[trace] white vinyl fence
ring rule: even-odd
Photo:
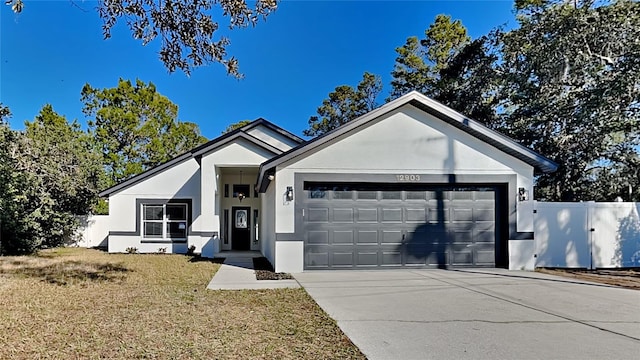
[[[81,247],[85,247],[89,248],[94,247],[107,247],[108,243],[109,223],[108,224],[109,215],[91,215],[89,216],[77,216],[80,222],[80,227],[79,227],[74,245]]]
[[[602,268],[640,267],[640,203],[622,202],[601,203],[591,202],[569,203],[535,202],[534,230],[536,262],[536,267],[589,268],[587,269]]]

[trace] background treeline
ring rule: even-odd
[[[421,38],[409,37],[404,45],[396,48],[397,57],[392,71],[391,90],[386,102],[412,90],[416,90],[464,114],[508,135],[521,143],[550,158],[560,165],[558,172],[537,176],[535,194],[536,199],[552,201],[612,201],[618,197],[628,201],[640,201],[640,171],[640,6],[637,1],[625,0],[611,1],[515,0],[517,26],[512,30],[496,29],[476,39],[469,38],[464,24],[445,15],[438,15]],[[324,133],[378,106],[375,102],[382,89],[380,77],[366,72],[357,87],[343,85],[335,88],[310,119],[305,135],[314,136]]]
[[[116,88],[96,89],[86,84],[81,91],[83,111],[89,120],[85,131],[76,120],[71,121],[56,113],[51,105],[45,105],[33,121],[26,121],[24,131],[12,130],[9,126],[10,109],[0,104],[0,204],[1,254],[25,254],[41,248],[58,246],[73,239],[78,223],[75,215],[104,214],[109,210],[106,202],[97,196],[98,192],[172,158],[206,141],[201,135],[197,124],[179,121],[177,117],[178,107],[158,92],[153,84],[140,81],[132,82],[120,79]]]

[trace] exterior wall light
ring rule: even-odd
[[[294,197],[293,188],[292,186],[287,186],[286,197],[286,201],[293,201]]]
[[[273,175],[269,175],[268,178],[269,181],[273,181],[275,178],[275,176]]]
[[[523,187],[520,187],[518,190],[518,201],[528,201],[529,199],[529,191]]]

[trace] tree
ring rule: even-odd
[[[395,49],[398,55],[392,74],[392,89],[391,98],[397,98],[411,91],[415,90],[432,97],[437,93],[437,82],[440,75],[440,71],[447,68],[451,60],[470,40],[466,30],[460,20],[452,21],[450,16],[439,14],[425,32],[425,38],[419,41],[417,37],[409,37],[404,46]]]
[[[500,100],[497,96],[500,79],[496,72],[496,64],[499,57],[495,49],[498,30],[472,41],[467,34],[466,29],[459,20],[452,21],[451,17],[446,15],[438,15],[425,32],[425,38],[419,41],[417,37],[409,37],[404,45],[395,49],[398,55],[392,73],[392,89],[389,101],[413,90],[418,91],[442,103],[490,126],[495,126],[497,122],[496,109]]]
[[[178,107],[167,98],[156,91],[155,85],[137,80],[134,86],[129,80],[119,79],[117,87],[113,88],[97,89],[86,83],[81,92],[81,99],[84,104],[83,111],[87,117],[92,117],[88,122],[90,134],[95,138],[98,153],[103,153],[103,163],[106,174],[105,186],[110,186],[127,179],[141,172],[166,161],[205,142],[206,138],[201,136],[197,124],[177,120]]]
[[[71,240],[78,224],[75,215],[87,214],[95,203],[100,169],[99,157],[91,151],[89,138],[76,122],[69,124],[65,118],[57,114],[50,105],[45,105],[33,122],[26,122],[24,132],[11,131],[3,121],[0,131],[1,156],[0,174],[1,180],[0,187],[2,191],[0,198],[3,246],[2,252],[8,254],[26,254],[42,248],[59,246]]]
[[[303,132],[305,136],[318,136],[334,129],[376,108],[377,104],[376,99],[382,89],[382,85],[380,77],[371,73],[365,72],[362,79],[355,89],[348,85],[343,85],[336,87],[334,91],[330,93],[328,99],[325,99],[322,104],[317,110],[318,116],[311,116],[308,122],[309,128]]]
[[[0,255],[3,255],[3,239],[6,239],[8,234],[7,227],[8,229],[7,222],[9,218],[8,213],[8,208],[11,200],[9,196],[11,176],[11,159],[8,146],[12,140],[10,137],[11,131],[8,125],[8,119],[12,116],[9,108],[0,103]]]
[[[91,136],[81,129],[77,120],[69,123],[65,117],[56,113],[51,105],[46,104],[33,121],[25,123],[25,130],[22,139],[24,148],[21,161],[23,169],[37,176],[46,190],[59,206],[58,210],[67,212],[73,215],[83,215],[88,214],[96,200],[100,185],[101,165],[101,154],[94,151]]]
[[[252,120],[242,120],[228,126],[222,133],[223,134],[225,134],[235,130],[244,126],[252,122],[250,121]]]
[[[179,68],[187,74],[195,67],[212,63],[220,63],[225,66],[227,73],[240,78],[237,59],[227,56],[227,47],[230,43],[229,38],[222,36],[216,39],[219,23],[213,20],[213,13],[221,12],[222,16],[229,17],[229,28],[243,28],[256,25],[260,18],[264,19],[277,8],[277,0],[257,0],[252,8],[246,0],[168,0],[164,1],[148,0],[99,0],[97,10],[103,22],[103,32],[105,39],[111,37],[111,30],[121,18],[125,21],[133,37],[146,45],[158,38],[160,39],[159,57],[170,73]],[[23,10],[24,4],[22,0],[6,0],[6,4],[11,6],[14,12],[19,13]]]
[[[0,103],[0,236],[1,242],[0,255],[11,254],[29,253],[34,251],[38,244],[38,239],[31,230],[39,225],[33,218],[34,211],[30,208],[32,204],[28,202],[29,194],[37,187],[32,178],[25,173],[18,171],[16,144],[19,140],[19,133],[10,129],[8,120],[11,116],[10,109]]]
[[[640,3],[625,0],[601,2],[583,1],[572,2],[523,0],[517,2],[520,27],[505,34],[501,39],[503,62],[501,70],[505,75],[504,91],[509,100],[504,123],[509,134],[535,150],[550,157],[560,164],[558,172],[537,178],[536,197],[558,201],[611,200],[626,190],[629,184],[637,186],[637,172],[632,171],[637,164],[640,136],[640,41]]]

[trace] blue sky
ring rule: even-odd
[[[179,71],[169,74],[156,56],[160,46],[155,41],[145,47],[131,37],[129,31],[122,25],[117,27],[109,40],[103,40],[100,20],[95,9],[96,1],[69,0],[26,1],[23,13],[17,15],[2,3],[0,13],[0,101],[11,108],[13,115],[10,126],[21,130],[24,121],[32,119],[47,102],[59,113],[84,124],[86,120],[81,111],[80,90],[86,82],[97,88],[115,87],[119,78],[153,82],[161,93],[178,105],[180,120],[198,123],[204,136],[214,139],[230,124],[240,120],[263,117],[298,135],[306,128],[309,117],[336,86],[346,84],[356,86],[365,70],[380,75],[385,86],[379,100],[383,102],[390,90],[390,76],[396,54],[394,49],[402,45],[409,36],[423,37],[424,32],[437,14],[444,13],[461,20],[473,38],[483,35],[498,25],[514,26],[513,1],[306,1],[285,0],[280,3],[278,10],[254,28],[226,31],[227,19],[221,20],[221,26],[232,42],[227,51],[239,59],[243,81],[227,76],[222,65],[214,64],[194,70],[190,77]]]

